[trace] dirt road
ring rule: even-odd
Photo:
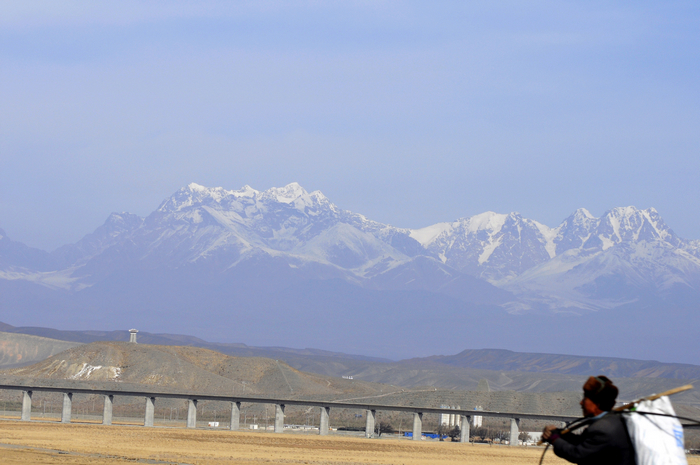
[[[291,433],[282,434],[117,426],[0,421],[0,455],[3,464],[116,464],[120,463],[187,464],[228,464],[259,465],[264,463],[353,465],[358,464],[442,465],[497,464],[511,464],[536,465],[543,450],[539,448],[475,445],[445,442],[412,441],[396,439],[367,439],[336,436],[323,437]],[[545,464],[565,463],[549,452]],[[700,465],[700,459],[690,458],[689,463]]]

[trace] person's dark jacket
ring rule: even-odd
[[[552,445],[555,454],[571,462],[582,465],[592,464],[601,465],[635,465],[635,458],[633,446],[631,442],[623,419],[620,414],[608,413],[588,426],[586,430],[580,435],[570,433],[563,435],[554,441]]]

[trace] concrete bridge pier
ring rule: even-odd
[[[520,432],[519,430],[521,419],[519,418],[511,418],[510,423],[510,435],[509,444],[512,446],[518,446],[518,437]]]
[[[188,404],[187,419],[186,428],[196,428],[197,414],[197,409],[196,411],[198,401],[195,399],[188,399]]]
[[[413,418],[413,440],[422,440],[422,422],[423,412],[415,412]]]
[[[329,435],[329,421],[330,407],[320,407],[320,418],[319,435]]]
[[[72,400],[73,392],[64,392],[63,397],[62,410],[61,423],[70,423],[72,414]]]
[[[114,395],[104,395],[104,401],[103,416],[102,425],[112,425],[112,417],[113,403]]]
[[[240,425],[240,409],[241,403],[235,401],[231,403],[231,413],[230,426],[230,430],[238,430]]]
[[[274,433],[283,433],[284,427],[284,416],[285,404],[275,404],[275,410]]]
[[[373,436],[375,427],[376,414],[376,410],[366,410],[366,420],[365,437],[370,438]]]
[[[154,407],[155,401],[155,397],[145,397],[146,403],[145,410],[144,427],[154,427],[154,413],[155,409]]]
[[[464,415],[460,415],[460,442],[464,443],[465,442],[469,443],[471,416]]]
[[[29,421],[31,418],[32,393],[33,391],[22,391],[22,400],[21,421]]]

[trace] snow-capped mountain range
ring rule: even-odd
[[[297,183],[260,192],[246,185],[240,191],[205,187],[192,183],[173,194],[145,219],[129,213],[112,213],[104,224],[78,242],[47,253],[10,240],[0,230],[0,280],[13,283],[26,282],[64,293],[81,293],[127,270],[177,270],[202,276],[232,276],[221,281],[235,287],[245,281],[244,288],[272,290],[299,282],[339,280],[364,289],[425,291],[455,298],[463,302],[498,305],[513,313],[533,311],[577,312],[606,309],[652,299],[672,302],[676,297],[696,298],[700,289],[700,242],[681,239],[667,226],[653,207],[642,211],[633,207],[614,208],[599,218],[580,208],[554,229],[516,213],[500,214],[489,212],[416,230],[398,228],[367,219],[363,215],[340,209],[319,191],[309,193]]]
[[[639,210],[633,207],[613,208],[597,219],[584,209],[579,209],[554,229],[516,214],[498,214],[489,212],[448,223],[442,223],[410,232],[427,250],[436,253],[444,263],[471,275],[482,277],[498,287],[508,290],[520,297],[520,302],[510,304],[512,309],[529,309],[536,301],[554,310],[610,308],[652,296],[668,296],[676,292],[696,292],[700,284],[700,251],[696,241],[686,241],[678,237],[664,222],[654,208]]]

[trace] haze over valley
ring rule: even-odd
[[[48,252],[28,247],[0,232],[0,287],[4,297],[0,304],[9,324],[30,326],[37,321],[59,328],[106,329],[104,324],[139,327],[154,332],[189,332],[213,341],[245,341],[258,345],[307,346],[390,358],[447,353],[469,347],[494,347],[530,351],[536,347],[528,342],[549,331],[553,344],[539,347],[540,352],[563,352],[558,344],[566,340],[582,317],[599,321],[604,335],[626,320],[663,314],[663,322],[645,329],[649,339],[639,348],[639,334],[617,333],[614,342],[657,359],[692,361],[695,357],[679,355],[698,346],[683,330],[699,319],[691,310],[700,300],[700,242],[679,238],[654,209],[614,208],[597,219],[581,208],[553,228],[515,213],[499,214],[492,212],[412,230],[375,222],[359,213],[340,209],[319,191],[310,192],[296,183],[259,192],[248,186],[236,191],[190,184],[176,192],[145,218],[127,213],[112,213],[103,225],[79,241]],[[585,343],[577,346],[573,352],[595,355]],[[454,338],[439,337],[448,327]],[[664,341],[673,335],[675,342],[671,349]]]

